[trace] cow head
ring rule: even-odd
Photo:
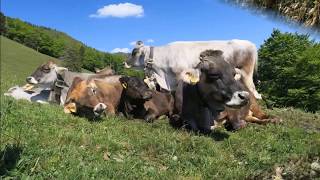
[[[104,97],[105,96],[105,92],[100,88],[99,88],[102,82],[98,80],[90,79],[92,80],[84,80],[79,77],[75,77],[77,78],[74,78],[73,82],[68,92],[64,106],[64,112],[67,113],[71,113],[89,117],[98,117],[102,115],[107,110],[107,106],[104,102],[103,96]]]
[[[249,99],[249,93],[245,91],[244,87],[240,83],[235,80],[236,71],[228,62],[224,60],[223,55],[222,57],[223,52],[219,50],[206,50],[200,54],[200,62],[197,67],[201,72],[200,78],[198,84],[198,88],[203,98],[211,109],[219,110],[219,111],[223,110],[225,106],[232,108],[239,108],[243,106],[248,103]]]
[[[119,80],[123,87],[124,89],[125,96],[131,99],[138,100],[147,100],[151,98],[152,96],[152,92],[144,82],[143,80],[137,77],[133,77],[123,76],[125,77],[121,77]]]
[[[62,67],[58,67],[53,61],[48,61],[48,62],[39,66],[30,76],[26,78],[27,83],[31,84],[35,84],[39,86],[44,88],[48,88],[51,87],[57,78],[57,74],[62,73],[62,72],[67,70],[67,69]]]
[[[124,62],[125,68],[137,67],[135,68],[143,68],[144,66],[145,57],[146,57],[147,46],[144,46],[143,42],[141,41],[137,41],[135,47],[132,51],[131,55],[130,55],[125,63]]]

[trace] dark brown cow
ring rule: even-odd
[[[65,105],[64,104],[64,109],[65,113],[73,113],[90,117],[98,117],[104,113],[115,114],[118,106],[120,102],[121,95],[123,88],[119,80],[120,76],[109,76],[102,79],[91,79],[85,80],[78,77],[75,78],[68,92]]]
[[[148,87],[143,81],[143,80],[136,77],[129,77],[125,76],[125,77],[120,78],[120,82],[121,82],[124,88],[122,98],[122,105],[119,110],[124,113],[124,115],[128,117],[133,116],[134,118],[138,118],[145,119],[146,122],[153,122],[157,118],[163,115],[171,116],[173,111],[174,105],[174,99],[170,92],[160,92],[148,89]]]
[[[245,91],[244,87],[234,79],[236,73],[235,70],[222,56],[223,52],[219,50],[206,50],[200,54],[200,62],[197,68],[201,71],[200,75],[200,79],[198,83],[194,85],[188,84],[183,82],[179,82],[175,97],[177,113],[171,118],[171,122],[180,122],[185,125],[186,128],[203,133],[207,133],[211,132],[212,119],[216,119],[221,111],[222,112],[226,106],[232,108],[238,109],[248,103],[249,99],[249,93]]]

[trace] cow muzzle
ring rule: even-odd
[[[237,91],[235,92],[234,92],[231,99],[226,104],[227,107],[232,108],[238,109],[245,105],[249,102],[249,93],[245,91]]]
[[[107,106],[103,103],[99,103],[94,107],[93,111],[95,116],[101,116],[102,114],[103,113],[104,113],[107,108]]]
[[[30,76],[26,78],[27,83],[34,84],[38,84],[39,83],[34,77]]]

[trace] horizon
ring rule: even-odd
[[[286,32],[304,34],[309,34],[311,39],[319,42],[319,35],[303,27],[286,23],[278,19],[274,19],[264,14],[256,14],[247,9],[240,8],[220,1],[202,0],[198,2],[189,2],[182,6],[176,2],[170,2],[171,6],[167,6],[165,2],[157,2],[151,3],[144,0],[138,0],[130,2],[118,1],[95,1],[91,3],[76,3],[68,2],[64,4],[60,1],[45,3],[39,0],[34,0],[26,2],[19,2],[16,0],[3,0],[2,7],[2,12],[7,16],[25,21],[35,25],[42,26],[57,30],[65,33],[86,45],[101,51],[114,53],[119,52],[129,53],[134,46],[134,42],[141,39],[146,44],[154,46],[164,45],[176,41],[193,41],[243,39],[251,41],[259,48],[267,38],[269,38],[274,28],[278,29],[282,32]],[[66,11],[71,7],[77,11]],[[55,16],[50,15],[50,12],[55,12]],[[31,11],[34,7],[38,10]],[[21,6],[15,6],[18,2]],[[60,9],[57,14],[56,9]],[[189,14],[194,11],[193,15]]]

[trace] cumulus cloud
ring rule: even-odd
[[[103,7],[97,10],[98,11],[94,14],[92,14],[88,17],[96,18],[115,17],[119,18],[132,17],[143,17],[144,13],[144,11],[143,6],[130,3],[120,3],[118,4],[111,4]]]
[[[118,52],[125,53],[129,53],[130,51],[130,49],[128,48],[116,48],[112,50],[111,53],[120,53]]]

